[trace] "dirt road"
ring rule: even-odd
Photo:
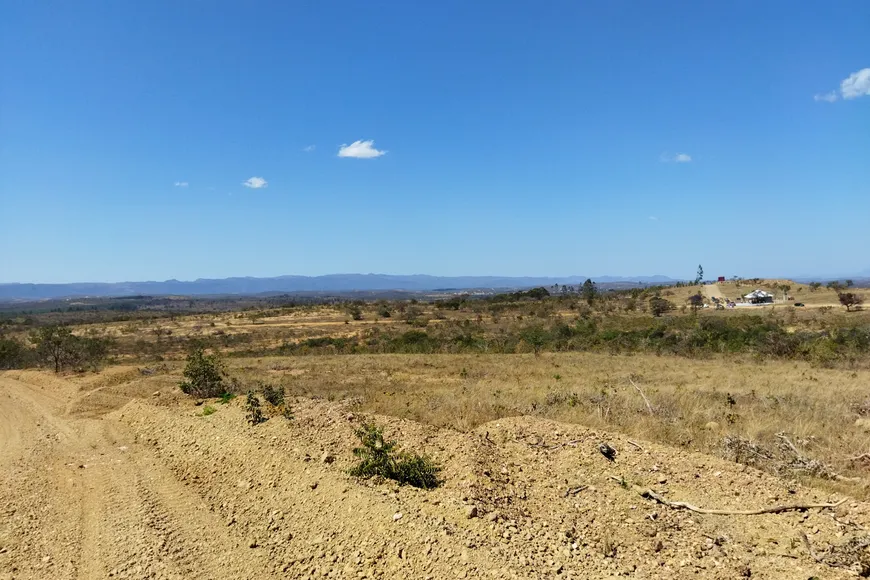
[[[123,368],[95,377],[64,379],[37,372],[0,372],[0,579],[192,578],[583,578],[638,577],[763,578],[850,577],[844,569],[814,562],[798,539],[805,530],[819,555],[833,554],[858,526],[870,526],[867,503],[851,502],[832,509],[753,516],[712,516],[672,510],[644,499],[612,478],[653,487],[668,497],[708,506],[742,509],[779,503],[830,501],[831,495],[793,485],[725,461],[641,442],[643,450],[627,443],[622,436],[526,417],[506,418],[468,434],[382,417],[376,419],[403,445],[429,454],[444,466],[444,486],[427,492],[383,482],[360,482],[347,476],[358,418],[341,404],[299,399],[295,402],[293,422],[278,416],[257,427],[247,425],[238,399],[208,416],[177,392],[173,377],[141,377]],[[609,462],[597,450],[603,439],[619,450],[616,462]]]
[[[70,385],[38,385],[3,377],[0,381],[0,424],[2,428],[0,506],[5,514],[0,529],[0,570],[14,578],[245,578],[253,566],[264,567],[257,552],[247,551],[244,558],[231,557],[239,542],[227,533],[226,526],[200,498],[182,485],[152,452],[135,443],[117,421],[74,417],[66,414]]]
[[[721,291],[717,283],[713,283],[704,285],[703,289],[706,296],[710,299],[717,298],[721,301],[725,301],[725,298]]]

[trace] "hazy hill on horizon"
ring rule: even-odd
[[[574,285],[581,284],[589,277],[583,276],[552,277],[460,276],[362,274],[333,274],[320,276],[236,277],[217,279],[198,279],[191,281],[174,280],[106,283],[0,283],[0,300],[33,299],[45,299],[82,296],[99,297],[141,295],[194,295],[255,294],[275,292],[311,292],[387,290],[429,291],[451,289],[517,288],[563,284]],[[629,277],[611,276],[591,277],[597,283],[617,283],[666,284],[678,281],[662,275]]]

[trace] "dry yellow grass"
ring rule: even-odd
[[[363,409],[465,431],[502,417],[528,414],[627,433],[631,436],[723,456],[723,440],[730,435],[752,440],[772,450],[781,443],[776,434],[787,433],[806,455],[829,464],[832,472],[863,479],[865,465],[848,459],[870,450],[870,368],[821,369],[802,362],[775,360],[759,362],[750,355],[717,355],[708,360],[648,355],[620,356],[590,353],[558,353],[536,357],[530,354],[325,355],[228,359],[233,373],[247,385],[258,379],[284,384],[291,394],[338,399],[358,397]],[[363,306],[363,320],[353,321],[345,308],[314,306],[263,311],[192,315],[154,321],[96,324],[76,330],[115,337],[129,348],[118,359],[142,363],[156,359],[144,348],[167,338],[156,331],[171,331],[174,338],[242,336],[246,341],[219,346],[224,353],[273,347],[314,337],[349,337],[378,325],[399,332],[415,329],[398,316],[379,318],[375,304]],[[496,334],[513,325],[576,319],[581,310],[547,302],[522,302],[514,310],[499,312],[471,307],[456,311],[418,305],[431,330],[443,324],[479,322],[481,331]],[[700,316],[728,317],[750,312],[784,321],[789,330],[823,330],[870,323],[870,310],[848,313],[842,308],[793,308],[789,303],[759,308],[702,312]],[[822,287],[812,293],[808,286],[786,281],[721,283],[720,291],[731,300],[756,288],[775,290],[778,283],[789,283],[795,300],[818,306],[836,302],[836,292]],[[604,324],[612,320],[628,326],[650,316],[637,310],[594,311],[593,315]],[[179,340],[177,348],[159,351],[174,375],[180,373],[184,342]],[[699,286],[667,289],[662,293],[679,307]],[[862,484],[826,481],[822,483],[862,497],[870,497]],[[645,392],[654,410],[651,414],[629,378]],[[870,291],[856,290],[870,302]]]
[[[623,432],[636,437],[723,456],[723,437],[735,434],[772,448],[778,444],[777,433],[787,433],[807,455],[829,464],[839,474],[864,477],[862,466],[847,459],[870,450],[870,435],[858,421],[870,412],[870,371],[819,369],[795,362],[742,362],[738,360],[692,360],[644,355],[624,356],[584,353],[564,353],[539,356],[527,355],[367,355],[245,359],[233,361],[234,371],[247,379],[264,379],[285,385],[291,394],[337,399],[359,397],[362,409],[465,431],[500,417],[528,414]],[[867,498],[863,483],[824,482],[828,486]],[[629,378],[643,390],[654,408],[651,415]]]

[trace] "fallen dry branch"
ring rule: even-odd
[[[577,444],[581,441],[580,439],[576,439],[576,440],[567,441],[560,444],[556,444],[548,447],[549,450],[554,450],[565,446],[569,446],[576,447]]]
[[[638,385],[629,377],[628,379],[631,385],[639,392],[645,403],[647,408],[650,415],[653,415],[654,413],[653,409],[648,399],[644,393]]]
[[[627,444],[628,443],[638,449],[639,451],[643,452],[644,450],[644,448],[637,443],[631,440],[627,440]]]
[[[712,515],[755,515],[780,513],[790,511],[800,511],[810,509],[816,509],[835,508],[844,503],[846,498],[834,503],[781,505],[753,510],[730,510],[708,509],[701,508],[687,502],[675,501],[668,500],[651,489],[644,489],[633,484],[629,487],[644,498],[653,500],[667,507],[674,509],[684,509],[698,513]],[[610,478],[625,486],[625,480],[612,476]]]
[[[784,433],[779,433],[775,436],[781,440],[784,444],[794,455],[794,460],[792,463],[792,469],[799,469],[815,475],[819,477],[825,477],[837,481],[853,483],[859,483],[863,479],[859,477],[849,477],[841,475],[832,470],[828,465],[820,461],[810,459],[804,456]]]
[[[808,538],[806,534],[801,530],[800,535],[802,540],[811,558],[817,562],[821,563],[822,559],[816,554],[812,548]]]
[[[870,453],[862,453],[862,454],[852,457],[848,458],[848,461],[853,462],[869,459],[870,459]]]
[[[570,487],[565,491],[565,497],[571,496],[575,496],[589,487],[588,485],[581,485],[574,487]]]

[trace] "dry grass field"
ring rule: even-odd
[[[13,515],[0,525],[0,578],[80,577],[241,577],[253,566],[257,577],[444,577],[452,572],[503,578],[608,577],[621,574],[660,578],[684,576],[787,578],[869,573],[870,483],[870,311],[845,312],[833,290],[792,284],[789,294],[815,308],[796,308],[787,302],[770,306],[693,312],[686,302],[698,286],[603,293],[590,302],[576,295],[541,298],[523,294],[489,299],[452,298],[445,302],[390,301],[253,306],[241,311],[122,314],[99,312],[67,329],[52,327],[65,312],[7,318],[0,339],[0,360],[9,370],[0,372],[1,483],[0,508]],[[350,478],[355,426],[373,418],[409,449],[424,451],[444,467],[444,487],[426,496]],[[858,499],[835,511],[729,518],[695,514],[689,518],[639,497],[639,486],[655,486],[657,496],[734,509],[800,500],[822,505],[845,496]],[[233,400],[185,395],[180,388],[189,354],[197,349],[216,356],[225,373],[221,389],[240,395]],[[246,392],[265,401],[267,391],[284,390],[289,404],[260,427],[245,421]],[[756,288],[775,290],[786,280],[720,284],[727,299]],[[597,450],[603,440],[615,446],[619,456],[610,464]],[[388,547],[366,541],[371,517]],[[205,537],[213,538],[223,556],[211,559]],[[652,303],[666,299],[671,308],[654,317]],[[35,526],[34,509],[50,513]],[[312,508],[328,519],[306,517]]]
[[[249,380],[264,380],[283,385],[294,395],[332,400],[356,400],[362,410],[465,431],[504,417],[528,415],[621,432],[638,438],[743,461],[831,489],[841,489],[866,498],[870,462],[850,459],[870,451],[870,370],[815,369],[806,363],[774,361],[694,360],[646,355],[618,356],[593,353],[550,353],[542,355],[369,355],[242,359],[232,361],[233,372]],[[784,434],[808,457],[826,463],[829,469],[810,472],[797,468],[790,470],[784,465],[792,458],[779,452],[783,442],[776,434]],[[734,439],[749,440],[770,452],[770,459],[741,456]],[[650,402],[651,411],[637,389],[641,389]],[[854,481],[838,480],[836,476],[860,478]]]

